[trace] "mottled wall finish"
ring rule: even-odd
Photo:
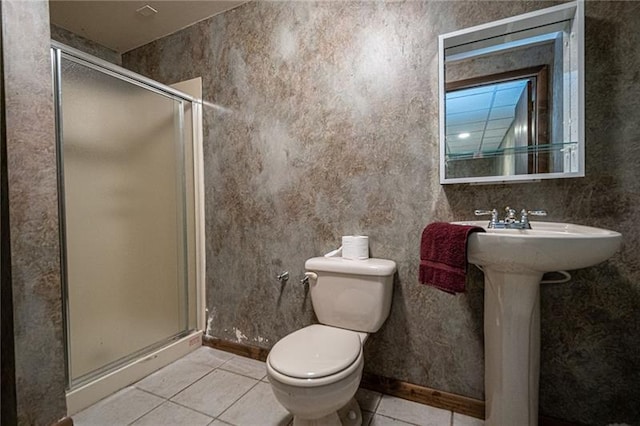
[[[60,273],[57,204],[54,111],[50,65],[48,3],[40,1],[4,0],[2,7],[6,100],[7,146],[10,222],[15,333],[16,381],[19,425],[48,425],[66,415],[65,390],[65,368]]]
[[[50,27],[51,35],[51,39],[59,42],[115,64],[121,65],[122,59],[119,53],[93,41],[76,34],[56,25],[51,24]]]
[[[476,398],[483,398],[483,285],[481,273],[471,267],[467,293],[455,297],[417,283],[419,237],[423,226],[432,221],[469,219],[475,207],[541,207],[550,210],[549,219],[601,226],[621,231],[626,236],[619,256],[601,265],[575,273],[571,284],[542,287],[541,413],[583,423],[640,422],[640,360],[636,352],[640,342],[640,262],[638,257],[640,206],[639,162],[640,100],[639,6],[634,2],[587,3],[587,178],[512,185],[442,187],[438,182],[438,145],[437,34],[551,5],[544,2],[253,2],[123,55],[126,67],[167,83],[202,75],[205,100],[211,103],[205,110],[205,168],[207,236],[207,293],[211,336],[269,347],[286,334],[315,320],[306,291],[299,283],[305,259],[335,249],[342,234],[362,233],[370,236],[372,256],[394,259],[398,265],[391,316],[366,345],[366,368],[370,372]],[[289,269],[293,279],[281,288],[274,275]]]

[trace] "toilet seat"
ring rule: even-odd
[[[355,361],[362,349],[362,345],[358,334],[352,331],[323,325],[311,325],[290,334],[281,339],[272,349],[269,356],[272,367],[280,373],[294,378],[309,379],[325,377],[339,372],[347,368]]]
[[[267,370],[275,379],[288,384],[306,387],[319,386],[337,381],[347,376],[357,369],[362,362],[362,342],[360,333],[353,331],[322,325],[311,325],[288,335],[279,341],[272,349],[267,360]]]

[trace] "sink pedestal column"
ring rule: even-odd
[[[485,281],[484,300],[485,374],[486,426],[526,425],[538,426],[538,401],[540,350],[540,283],[543,274],[538,272],[520,272],[516,273],[496,271],[489,267],[484,267]]]

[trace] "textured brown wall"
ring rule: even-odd
[[[252,2],[123,55],[124,66],[168,84],[202,75],[205,101],[205,161],[208,311],[210,319],[209,335],[269,347],[288,333],[315,320],[306,290],[299,284],[305,259],[335,249],[342,234],[362,233],[370,236],[372,256],[394,259],[398,265],[391,316],[367,344],[365,367],[369,372],[477,398],[483,398],[483,276],[472,267],[466,293],[455,297],[417,283],[419,237],[423,226],[432,221],[470,219],[474,208],[514,206],[549,209],[551,219],[616,229],[624,234],[623,248],[615,258],[596,267],[574,272],[572,283],[542,287],[541,411],[544,415],[591,424],[640,423],[640,356],[640,276],[639,243],[640,168],[639,43],[640,8],[633,2],[587,2],[586,49],[587,178],[525,184],[441,187],[438,180],[437,34],[551,5],[545,2]],[[282,288],[274,277],[289,269],[293,278]]]
[[[61,298],[56,175],[54,111],[50,65],[48,3],[41,1],[4,0],[2,5],[4,64],[4,75],[6,94],[7,149],[13,292],[18,423],[26,425],[48,425],[58,420],[66,414],[65,390],[65,369]]]
[[[61,27],[51,24],[50,27],[51,35],[51,39],[55,40],[66,45],[82,51],[115,64],[121,65],[121,55],[117,52],[110,49],[102,45],[71,32]]]

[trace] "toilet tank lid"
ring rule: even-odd
[[[364,260],[357,260],[347,259],[340,257],[316,257],[308,259],[305,263],[305,268],[310,271],[332,272],[350,274],[377,276],[391,276],[396,270],[396,263],[392,260],[372,258]]]

